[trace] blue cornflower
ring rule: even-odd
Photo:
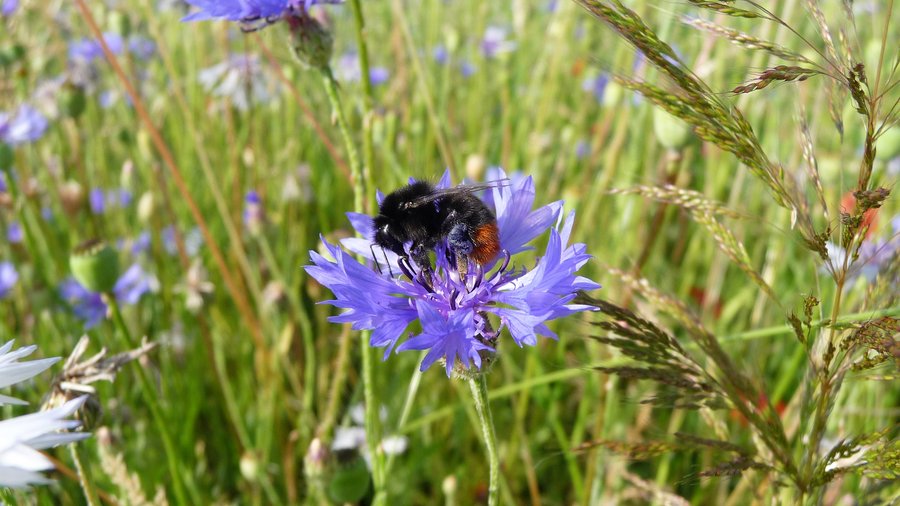
[[[604,95],[610,80],[608,73],[601,72],[596,75],[587,77],[582,84],[582,88],[583,90],[591,93],[599,103],[603,103]]]
[[[343,3],[343,0],[186,0],[187,3],[200,9],[200,10],[183,18],[182,21],[193,21],[219,19],[238,22],[251,28],[257,28],[271,24],[286,16],[304,14],[314,5]]]
[[[0,15],[7,17],[11,16],[15,12],[19,5],[19,0],[3,0],[0,4]]]
[[[106,304],[99,293],[92,292],[70,277],[64,280],[60,285],[58,289],[60,297],[70,305],[75,316],[84,322],[85,329],[89,329],[100,323],[106,316],[107,312],[107,308]]]
[[[242,216],[244,225],[249,232],[254,235],[259,234],[265,221],[265,214],[260,195],[255,191],[249,191],[245,196],[245,204]]]
[[[359,82],[362,74],[358,52],[352,51],[348,51],[339,58],[335,70],[335,74],[338,80],[345,82]],[[390,75],[390,71],[384,67],[375,66],[369,68],[369,78],[370,82],[374,87],[385,83],[389,80]]]
[[[536,344],[538,335],[557,339],[546,322],[594,307],[573,303],[578,291],[600,288],[598,284],[575,273],[590,259],[584,244],[568,244],[575,216],[573,211],[563,218],[561,200],[533,210],[536,188],[530,176],[490,190],[503,252],[498,259],[482,267],[471,265],[463,278],[450,260],[446,243],[435,247],[435,266],[417,266],[414,261],[377,248],[373,256],[373,222],[370,216],[348,212],[348,218],[360,237],[342,240],[343,247],[368,259],[368,265],[362,264],[341,247],[322,240],[329,257],[310,251],[312,264],[306,267],[307,272],[334,293],[335,299],[323,302],[347,310],[329,320],[334,322],[351,323],[356,330],[372,330],[371,346],[386,348],[384,359],[394,350],[429,350],[421,366],[422,371],[443,358],[448,377],[458,361],[463,368],[473,366],[480,369],[486,354],[494,351],[502,329],[507,328],[512,338],[519,346]],[[547,248],[532,270],[513,267],[513,254],[532,248],[527,245],[550,229]],[[421,332],[400,343],[410,324],[417,321],[421,324]],[[450,175],[446,174],[437,187],[448,187]],[[370,267],[376,256],[381,266],[380,271]],[[489,314],[501,324],[496,330]],[[430,283],[422,274],[430,270]]]
[[[105,212],[106,208],[106,201],[105,194],[103,190],[99,188],[92,188],[89,193],[89,205],[92,213],[97,214],[101,214]]]
[[[447,47],[441,44],[439,44],[432,49],[432,56],[435,62],[441,65],[446,64],[449,58],[449,53]]]
[[[82,320],[86,329],[92,328],[106,318],[108,307],[101,294],[90,291],[73,278],[69,277],[60,284],[58,290],[61,297],[70,305],[75,316]],[[134,264],[121,275],[113,287],[113,295],[120,304],[133,305],[137,303],[143,295],[153,290],[158,283],[155,277],[143,270],[139,264]]]
[[[513,51],[516,47],[516,43],[507,39],[508,31],[504,28],[496,26],[488,26],[485,31],[484,36],[480,44],[481,51],[486,58],[494,58],[500,55]]]
[[[78,61],[89,62],[104,58],[102,47],[98,40],[89,37],[76,40],[69,43],[68,54],[70,62]],[[121,35],[110,32],[103,33],[103,38],[110,50],[114,55],[118,55],[122,54],[125,47],[125,43]]]
[[[33,142],[41,138],[45,132],[48,126],[48,122],[46,118],[34,108],[26,104],[24,104],[19,107],[14,116],[0,111],[0,142],[13,146]]]
[[[18,222],[10,222],[7,228],[7,232],[6,234],[8,242],[12,244],[21,244],[24,239],[24,235],[23,230],[21,226]]]
[[[18,281],[19,277],[14,265],[10,262],[4,261],[0,263],[0,299],[6,298],[14,287]]]

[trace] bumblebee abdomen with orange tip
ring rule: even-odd
[[[499,229],[495,221],[483,225],[475,229],[473,236],[474,247],[470,254],[471,259],[480,265],[486,264],[495,258],[500,252]]]

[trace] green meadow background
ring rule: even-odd
[[[88,21],[72,1],[24,1],[12,17],[0,18],[0,112],[31,102],[51,120],[44,138],[13,150],[22,197],[0,208],[0,224],[24,223],[32,240],[0,243],[0,259],[13,262],[21,278],[0,306],[0,340],[38,345],[42,356],[68,356],[83,333],[91,337],[88,356],[105,347],[113,354],[129,348],[112,318],[88,330],[58,293],[73,247],[94,236],[119,245],[122,266],[138,262],[156,283],[122,314],[131,333],[161,346],[120,371],[114,382],[100,382],[87,427],[95,436],[77,445],[81,461],[101,504],[179,503],[169,476],[169,463],[136,369],[143,368],[157,393],[189,504],[303,504],[315,479],[327,490],[344,463],[311,464],[306,454],[324,425],[355,426],[351,412],[363,399],[358,332],[326,320],[336,309],[316,303],[332,295],[302,271],[323,236],[332,240],[353,233],[345,216],[354,203],[346,153],[319,75],[298,65],[290,53],[284,24],[245,34],[227,22],[180,23],[185,11],[177,2],[125,1],[89,2],[99,30],[153,39],[157,51],[145,61],[126,50],[117,59],[169,151],[192,201],[180,194],[177,180],[108,61],[95,61],[92,91],[66,86],[40,96],[40,85],[66,71],[70,41],[91,35]],[[702,141],[671,118],[655,118],[653,104],[613,83],[595,96],[595,79],[612,73],[655,80],[657,73],[607,27],[572,2],[435,0],[363,1],[371,63],[390,72],[387,81],[374,87],[373,115],[364,117],[362,85],[345,78],[338,89],[357,143],[365,120],[373,128],[373,184],[386,193],[413,177],[435,180],[448,168],[455,180],[482,180],[492,165],[535,178],[538,205],[561,199],[577,213],[574,236],[594,257],[583,273],[604,286],[593,295],[639,311],[685,339],[684,332],[621,282],[621,271],[636,273],[689,306],[781,414],[785,427],[796,427],[807,358],[784,317],[811,293],[824,302],[815,315],[829,315],[836,287],[817,256],[801,244],[788,211],[775,205],[765,185],[732,155]],[[624,364],[620,353],[592,339],[596,315],[581,314],[553,324],[561,339],[522,349],[505,337],[488,381],[501,458],[502,504],[640,504],[665,502],[662,492],[677,494],[693,504],[772,504],[773,482],[754,470],[733,477],[699,477],[723,458],[702,446],[632,457],[613,451],[598,441],[672,441],[679,432],[708,435],[708,424],[695,412],[640,403],[655,393],[655,385],[608,375],[595,367]],[[680,22],[699,10],[680,1],[628,2],[724,100],[740,108],[771,158],[802,178],[804,161],[798,117],[807,117],[833,226],[843,198],[855,186],[865,125],[848,105],[841,137],[829,114],[825,79],[779,84],[739,97],[729,91],[779,60],[731,44]],[[406,351],[383,361],[375,350],[374,377],[384,435],[406,437],[406,451],[389,458],[386,488],[390,504],[478,504],[486,498],[488,467],[468,387],[435,367],[416,375],[421,355]],[[707,230],[677,208],[610,190],[665,183],[694,190],[736,212],[723,220],[780,299],[773,302],[723,253]],[[849,379],[835,403],[826,433],[832,440],[897,424],[900,395],[896,382]],[[200,72],[238,53],[255,54],[270,97],[244,107],[203,87]],[[884,2],[857,2],[856,31],[860,53],[872,58],[887,26],[885,62],[897,59],[899,8]],[[85,504],[69,448],[50,450],[63,468],[51,486],[6,493],[8,503]],[[173,225],[182,239],[196,236],[195,204],[222,255],[205,243],[195,255],[166,253],[165,230]],[[357,45],[351,11],[345,6],[325,8],[335,39],[335,64]],[[797,35],[773,24],[723,18],[717,21],[808,54]],[[769,6],[800,33],[819,45],[816,25],[800,0],[789,0]],[[869,282],[862,276],[843,293],[841,316],[891,309],[868,297]],[[92,188],[129,191],[133,200],[95,214],[86,201]],[[857,495],[865,480],[851,473],[827,487],[826,505]],[[479,48],[486,30],[492,26],[506,29],[511,50],[489,58]],[[14,394],[40,406],[61,363]],[[185,292],[198,272],[201,265],[213,287],[198,308],[187,308]],[[890,239],[898,205],[891,197],[879,211],[872,238]],[[893,189],[898,169],[884,155],[875,162],[875,183]],[[740,415],[718,412],[738,443],[754,444]],[[252,190],[259,194],[265,220],[245,225],[245,196]],[[143,232],[149,232],[150,250],[135,258],[127,248]],[[827,1],[825,16],[838,26],[844,13]],[[226,275],[245,300],[250,319],[228,288]],[[447,50],[443,63],[433,57],[438,47]],[[27,410],[4,407],[4,418]]]

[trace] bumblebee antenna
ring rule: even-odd
[[[391,266],[389,258],[388,258],[385,250],[384,247],[381,247],[385,261],[389,269],[389,273],[391,278],[393,278],[394,277]]]
[[[373,260],[375,263],[378,270],[379,274],[383,274],[382,270],[376,256],[374,252],[374,244],[370,242],[370,251],[372,255]]]

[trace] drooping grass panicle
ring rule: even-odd
[[[691,312],[682,302],[652,287],[649,282],[617,269],[611,268],[610,272],[617,277],[623,284],[642,296],[660,313],[669,316],[682,326],[703,352],[715,364],[715,368],[704,368],[704,374],[713,380],[720,396],[727,401],[730,407],[738,411],[748,422],[773,457],[772,467],[778,468],[794,481],[798,479],[797,468],[789,448],[788,440],[779,417],[770,403],[766,402],[760,406],[749,401],[766,398],[759,389],[741,370],[721,346],[717,337],[704,326],[698,317]]]
[[[764,151],[752,128],[738,109],[724,103],[705,82],[687,69],[674,55],[674,51],[649,28],[638,15],[617,1],[578,0],[579,4],[596,17],[604,21],[644,54],[648,60],[670,79],[677,89],[669,92],[645,82],[631,79],[618,79],[621,84],[642,94],[672,114],[688,122],[700,137],[733,154],[765,183],[774,199],[781,206],[792,211],[792,224],[796,224],[805,244],[824,258],[828,258],[824,237],[814,229],[804,196],[793,179],[793,174],[787,172],[779,164],[772,162]],[[801,67],[783,67],[769,70],[755,85],[762,87],[775,80],[807,78],[823,71]],[[729,3],[717,2],[717,8],[734,7]]]
[[[764,51],[775,57],[790,61],[802,63],[813,67],[815,63],[806,57],[781,45],[761,39],[753,35],[729,28],[701,18],[688,16],[683,18],[683,22],[688,25],[724,38],[736,45],[747,49]]]
[[[725,225],[716,216],[738,217],[738,213],[728,209],[716,202],[710,200],[698,192],[677,187],[672,184],[662,186],[639,186],[624,190],[613,190],[612,194],[634,194],[655,200],[675,205],[689,213],[692,219],[707,230],[713,237],[718,248],[724,253],[758,286],[774,301],[780,305],[779,297],[761,275],[753,266],[745,247]]]
[[[646,401],[650,403],[696,409],[702,406],[721,408],[725,406],[724,401],[719,395],[714,381],[706,373],[701,365],[687,353],[677,340],[651,322],[624,308],[603,300],[595,300],[596,305],[607,319],[595,325],[607,333],[591,335],[594,340],[613,346],[642,366],[631,366],[599,367],[598,370],[626,378],[651,380],[676,390],[670,394],[662,394]]]

